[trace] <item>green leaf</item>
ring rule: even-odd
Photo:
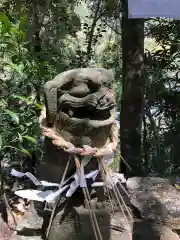
[[[19,65],[9,62],[7,62],[7,66],[11,67],[13,71],[14,69],[16,72],[17,73],[22,77],[23,77],[23,73],[21,67],[22,69],[22,65],[23,64]]]
[[[34,138],[30,136],[26,135],[22,137],[28,140],[33,143],[37,144],[37,140]]]
[[[28,122],[24,124],[28,127],[29,127],[34,124],[32,122]]]
[[[13,146],[7,145],[2,148],[4,149],[8,148],[9,149],[13,149],[17,151],[21,151],[19,149]]]
[[[0,105],[1,107],[5,107],[7,104],[7,102],[3,99],[0,100]]]
[[[37,103],[38,104],[35,104],[36,107],[41,110],[43,109],[43,106],[42,105]]]
[[[28,101],[28,98],[23,96],[16,95],[12,95],[12,97],[13,97],[26,102]]]
[[[19,33],[18,32],[17,28],[13,27],[11,27],[10,31],[15,34]]]
[[[4,146],[3,149],[14,149],[14,150],[22,152],[26,154],[31,157],[31,155],[29,151],[25,149],[21,146],[19,147],[21,148],[12,147],[14,146],[6,145],[8,146]]]
[[[26,154],[31,157],[31,156],[30,152],[22,147],[21,146],[20,151]]]
[[[20,18],[19,27],[19,29],[23,29],[24,31],[24,29],[27,24],[27,14],[25,14],[23,13]]]
[[[4,27],[9,29],[11,27],[11,23],[9,19],[4,13],[0,13],[0,21],[4,23]]]
[[[25,129],[24,125],[20,125],[19,127],[21,130],[22,131],[26,130]]]
[[[20,133],[18,133],[18,138],[21,143],[23,142],[23,139]]]
[[[0,134],[0,151],[2,148],[2,136]]]
[[[29,100],[30,99],[24,96],[14,95],[12,95],[13,97],[23,101],[27,104],[33,104],[33,102]]]
[[[17,114],[18,113],[15,113],[7,109],[3,110],[5,111],[5,113],[9,115],[10,117],[11,115],[12,120],[17,124],[19,124],[19,118]]]

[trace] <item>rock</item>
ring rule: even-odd
[[[13,235],[13,231],[12,228],[14,227],[14,223],[12,218],[9,212],[10,211],[6,211],[6,207],[2,198],[1,197],[0,206],[0,240],[10,240],[11,236]]]
[[[40,218],[37,214],[35,210],[32,206],[25,215],[20,218],[18,222],[17,231],[10,239],[5,239],[6,240],[42,240],[41,235],[42,218]],[[124,218],[123,214],[121,212],[117,212],[111,216],[111,235],[110,240],[132,240],[132,225],[127,223]],[[90,232],[91,227],[91,223],[89,217],[85,216],[82,219],[89,223],[84,225],[88,227],[83,229],[84,234]],[[104,229],[105,230],[101,229],[103,235],[104,235],[103,240],[106,240],[105,235],[103,232],[107,233],[106,237],[110,238],[109,237],[109,230],[107,229],[107,225],[108,224],[104,225]],[[62,224],[61,228],[65,230],[65,229],[62,222]],[[73,224],[71,230],[72,230],[74,226],[74,222]],[[5,238],[0,238],[0,239],[5,240],[3,239]],[[56,221],[52,224],[54,225]],[[107,216],[106,219],[108,220]],[[68,227],[68,225],[65,226]]]
[[[157,224],[152,221],[144,220],[134,220],[134,223],[127,223],[124,218],[122,213],[118,212],[116,212],[113,216],[112,214],[111,223],[111,240],[162,240],[180,240],[180,239],[177,233],[173,232],[172,229],[166,226],[160,225],[162,224]]]
[[[33,203],[31,206],[25,214],[25,215],[20,218],[19,218],[17,226],[16,231],[10,240],[42,240],[41,235],[42,235],[41,231],[42,223],[43,219],[39,216],[38,215],[34,208],[34,207]]]
[[[160,225],[155,223],[151,221],[143,220],[136,222],[134,224],[126,222],[122,213],[117,212],[111,216],[111,236],[110,240],[145,240],[143,239],[150,240],[180,240],[180,239],[176,233],[172,231],[169,227]],[[18,223],[18,233],[13,235],[11,238],[0,237],[0,239],[5,240],[42,240],[41,235],[40,229],[42,224],[42,219],[37,215],[35,211],[32,206],[25,215],[21,217]],[[91,227],[90,226],[91,223],[89,221],[88,227],[83,229],[83,231],[88,233]],[[93,239],[91,238],[85,238],[88,239]],[[103,238],[103,240],[107,238]]]
[[[180,239],[177,233],[173,232],[172,229],[164,227],[163,226],[161,233],[161,234],[160,238],[161,236],[160,240],[180,240]]]
[[[13,232],[9,227],[6,222],[5,223],[1,217],[0,220],[0,239],[3,240],[10,240],[11,236],[12,236]]]
[[[116,213],[112,215],[111,220],[111,240],[132,240],[132,228],[133,224],[129,222],[128,223],[126,222],[124,217],[122,213],[120,212],[116,212]]]
[[[171,180],[167,178],[151,177],[132,177],[127,180],[127,187],[130,194],[130,201],[132,205],[140,211],[141,217],[147,220],[152,220],[159,223],[162,223],[169,226],[174,229],[180,229],[180,192],[172,185]]]
[[[153,222],[149,221],[141,221],[143,222],[134,223],[132,237],[133,235],[133,240],[145,240],[143,239],[150,240],[180,240],[179,236],[169,228],[165,226],[163,226],[159,224],[154,224]]]
[[[59,240],[64,239],[69,240],[73,239],[74,240],[87,239],[92,240],[96,239],[94,235],[91,219],[89,214],[89,210],[85,208],[82,206],[78,207],[75,207],[67,209],[63,209],[62,211],[57,214],[53,221],[48,240]],[[94,208],[94,212],[96,215],[97,220],[98,224],[102,237],[103,240],[110,240],[110,215],[109,211],[105,208],[101,208],[101,209]]]

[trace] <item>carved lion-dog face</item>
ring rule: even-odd
[[[111,71],[103,68],[83,68],[81,69],[75,69],[61,73],[52,80],[46,83],[44,87],[45,91],[45,99],[47,115],[47,121],[53,125],[55,125],[58,131],[63,135],[66,131],[65,138],[73,142],[73,137],[77,139],[88,139],[92,133],[101,129],[105,128],[109,129],[114,121],[115,95],[111,85],[113,79],[113,75]],[[89,142],[86,141],[82,143]]]

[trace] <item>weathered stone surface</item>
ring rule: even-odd
[[[54,240],[59,240],[64,239],[69,240],[73,239],[74,240],[82,240],[80,239],[94,240],[95,238],[89,213],[88,209],[83,208],[85,207],[79,206],[81,207],[74,208],[70,211],[68,215],[65,214],[65,218],[63,217],[65,212],[61,212],[57,214],[53,222],[52,227],[50,234],[49,239]],[[94,209],[102,236],[103,240],[110,240],[110,213],[105,209]]]
[[[37,169],[37,177],[40,179],[52,182],[60,183],[61,181],[62,176],[65,170],[67,162],[70,156],[69,155],[69,154],[62,150],[57,148],[54,144],[53,146],[51,139],[45,138],[44,143],[44,152],[43,159],[40,165]],[[75,164],[73,160],[69,162],[70,163],[67,174],[67,176],[71,170],[75,167]]]
[[[88,145],[93,146],[100,147],[104,146],[109,136],[111,129],[111,127],[114,122],[115,96],[113,89],[111,89],[110,85],[114,77],[112,71],[102,68],[84,68],[80,69],[73,69],[59,74],[51,81],[46,82],[44,86],[47,124],[52,124],[60,134],[66,141],[70,142],[76,146]]]
[[[154,223],[153,221],[143,220],[136,221],[133,223],[127,223],[124,218],[123,214],[121,212],[117,212],[111,216],[111,235],[110,240],[180,240],[179,236],[168,227],[163,225]],[[0,236],[2,240],[42,240],[41,233],[40,229],[42,225],[42,219],[37,215],[36,211],[35,211],[32,206],[26,214],[19,219],[18,224],[17,230],[19,231],[10,238],[5,238]],[[88,215],[84,214],[84,217],[82,213],[81,221],[85,220],[86,226],[83,230],[83,232],[87,237],[79,239],[87,239],[94,240],[94,237],[88,238],[88,234],[92,232],[90,220]],[[75,228],[75,224],[70,220],[68,225],[64,224],[61,225],[62,229],[63,229],[61,233],[64,234],[69,228],[71,234]],[[108,232],[109,237],[109,233],[107,229],[107,225],[104,225],[104,234]],[[54,229],[56,226],[56,220],[60,217],[59,213],[55,220],[53,227]],[[57,226],[57,230],[55,228],[55,232],[60,228],[60,227],[59,223]],[[77,238],[70,238],[74,240]],[[105,237],[103,240],[107,239]],[[56,237],[56,235],[53,236]]]
[[[12,240],[42,240],[41,236],[42,232],[40,229],[41,229],[42,223],[42,218],[39,217],[33,207],[31,207],[26,214],[19,219],[17,229],[17,234],[15,234],[9,239]],[[110,233],[111,233],[111,235],[110,239],[113,240],[132,240],[132,231],[130,230],[131,224],[127,224],[124,218],[122,213],[118,212],[117,212],[111,216],[111,227],[110,232],[109,234],[109,228],[107,228],[107,224],[103,225],[103,229],[101,229],[103,234],[107,236],[103,237],[103,240],[107,239],[108,238]],[[62,228],[61,234],[62,234],[64,238],[66,234],[67,237],[67,231],[69,228],[69,233],[70,235],[74,229],[75,231],[75,222],[69,220],[69,224],[65,224],[65,221],[60,227],[60,224],[57,224],[57,219],[60,218],[60,213],[56,216],[55,220],[53,224],[53,228],[57,228],[58,229],[54,229],[53,233],[55,232],[55,234],[53,234],[53,240],[55,238],[59,228]],[[86,235],[86,238],[79,238],[82,239],[95,239],[93,234],[92,233],[92,229],[90,219],[86,211],[85,213],[83,209],[83,214],[81,214],[80,220],[85,222],[85,228],[83,224],[83,234]],[[102,209],[99,213],[101,213],[101,217],[99,214],[100,219],[103,215],[105,217],[108,224],[109,224],[109,219],[110,219],[106,212],[105,211],[102,215]],[[82,211],[81,207],[81,211],[79,207],[78,212]],[[68,238],[74,240],[77,238]],[[4,240],[4,238],[0,238],[0,239]],[[96,211],[97,215],[98,215],[98,212]]]
[[[127,187],[131,196],[130,202],[140,211],[143,218],[146,219],[152,220],[156,222],[160,222],[166,225],[170,226],[174,229],[180,229],[180,192],[172,184],[170,179],[161,178],[157,177],[134,177],[127,180]]]
[[[11,230],[6,222],[5,223],[1,217],[0,220],[0,239],[3,240],[10,240],[11,237],[13,233],[13,231]]]
[[[169,228],[165,226],[154,224],[153,222],[149,221],[141,221],[143,222],[134,223],[132,235],[132,239],[135,240],[173,240],[180,240],[179,236]]]
[[[132,240],[132,233],[133,223],[129,222],[127,223],[124,217],[122,212],[117,212],[113,214],[112,213],[111,222],[111,240]]]
[[[13,235],[10,240],[42,240],[41,235],[42,235],[41,230],[43,219],[39,216],[38,216],[36,211],[34,208],[34,204],[31,204],[31,206],[24,216],[21,216],[18,221],[18,225],[17,226],[16,231]]]
[[[12,227],[13,228],[14,226],[14,222],[11,216],[4,203],[3,199],[0,199],[1,200],[0,203],[0,240],[9,240],[11,237],[13,233]]]

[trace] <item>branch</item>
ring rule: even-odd
[[[98,0],[97,6],[93,20],[91,27],[89,38],[87,48],[87,54],[88,60],[90,59],[90,55],[92,46],[92,42],[95,28],[98,20],[99,20],[100,16],[98,16],[99,10],[100,10],[101,0]]]
[[[117,30],[118,29],[113,27],[115,26],[111,26],[109,22],[108,24],[108,21],[105,19],[103,19],[103,21],[107,26],[108,27],[113,31],[114,31],[114,33],[118,34],[116,35],[121,35],[121,32]],[[115,19],[115,21],[116,21],[116,20]],[[114,23],[114,25],[115,25],[115,24]]]

